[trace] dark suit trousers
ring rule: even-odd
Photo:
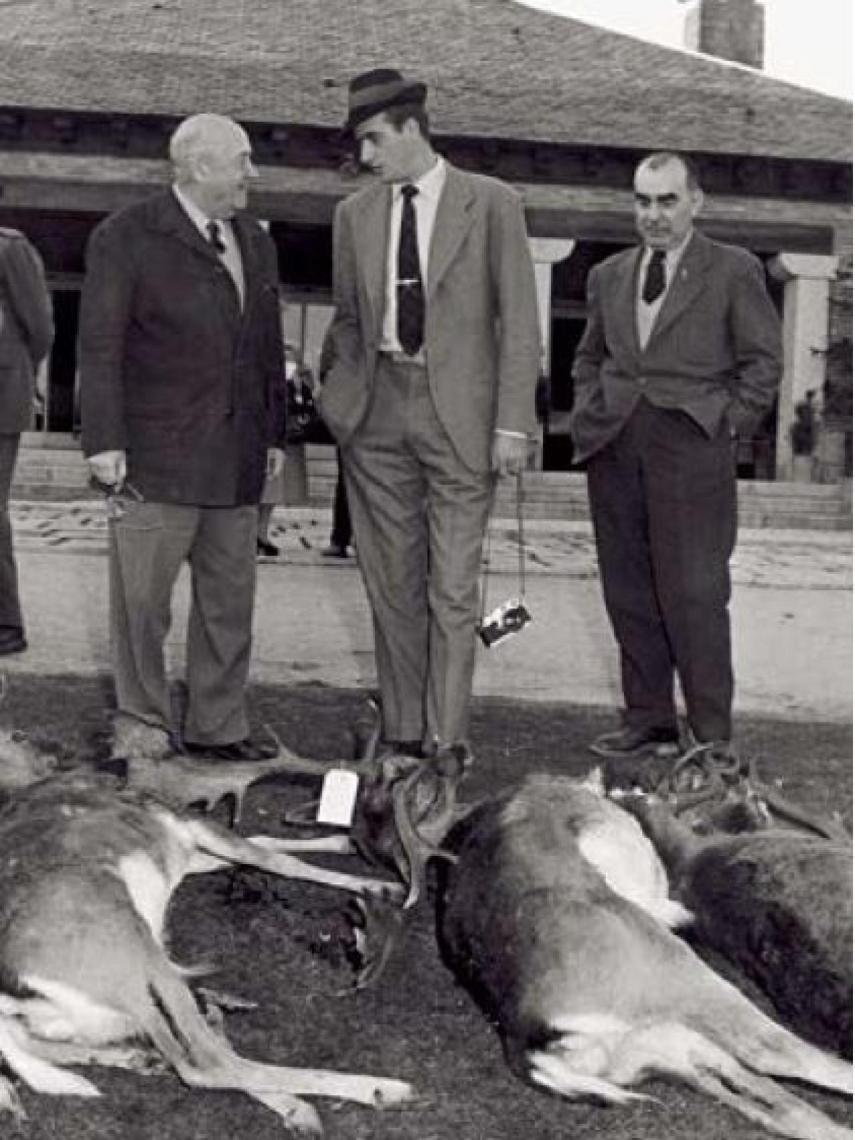
[[[736,485],[729,433],[725,423],[712,440],[684,412],[660,409],[641,399],[619,436],[588,461],[588,486],[605,602],[620,649],[622,682],[628,724],[643,727],[675,723],[674,673],[679,677],[690,725],[698,741],[730,739],[733,684],[729,614],[730,583],[729,562],[736,538]]]
[[[12,481],[20,440],[19,433],[2,433],[0,437],[0,630],[24,631],[19,599],[17,571],[14,553],[12,532],[8,509]]]
[[[170,626],[172,593],[183,562],[189,561],[192,594],[186,642],[186,677],[188,696],[183,735],[187,743],[226,744],[246,738],[249,728],[244,699],[250,655],[255,588],[257,508],[251,505],[231,508],[184,506],[122,499],[123,514],[110,524],[110,599],[111,639],[118,713],[170,732],[173,728],[169,688],[164,659],[164,645]]]
[[[456,743],[465,740],[475,657],[481,547],[489,509],[491,480],[488,472],[473,472],[461,462],[435,412],[424,368],[380,359],[368,414],[342,453],[359,563],[373,614],[376,663],[383,711],[384,733],[388,739]]]
[[[341,454],[338,448],[336,452],[337,468],[337,476],[333,506],[333,523],[331,535],[331,543],[342,548],[346,548],[351,544],[352,534],[352,528]]]

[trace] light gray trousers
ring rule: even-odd
[[[473,472],[461,462],[436,414],[423,367],[380,361],[368,415],[342,453],[359,564],[373,613],[376,661],[386,739],[451,744],[465,741],[475,657],[482,541],[489,512],[491,481],[489,472]]]
[[[197,744],[227,744],[243,739],[250,733],[244,700],[250,656],[256,573],[257,507],[199,507],[136,501],[123,497],[110,526],[110,610],[111,642],[118,713],[172,733],[174,729],[163,649],[171,622],[171,603],[175,583],[184,560],[189,562],[192,594],[186,642],[186,678],[188,698],[182,739]]]

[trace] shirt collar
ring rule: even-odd
[[[208,241],[209,237],[207,228],[211,221],[216,221],[222,233],[226,233],[226,223],[221,219],[210,219],[177,185],[173,184],[172,190],[180,205],[204,238]]]
[[[665,251],[665,260],[666,270],[669,272],[677,265],[686,249],[694,234],[694,229],[691,227],[685,236],[679,246]],[[642,261],[642,267],[646,266],[652,255],[653,251],[650,246],[644,246]]]
[[[420,197],[427,200],[438,201],[441,192],[444,184],[446,172],[446,164],[443,158],[438,155],[435,162],[427,172],[411,184],[417,187]],[[401,195],[401,188],[408,183],[403,182],[394,184],[394,194],[398,199]]]

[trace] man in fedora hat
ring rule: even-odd
[[[361,164],[377,175],[373,184],[338,205],[334,226],[335,363],[323,387],[321,410],[341,449],[360,565],[374,618],[375,651],[386,741],[395,748],[461,751],[465,743],[474,658],[481,549],[495,475],[520,472],[534,425],[534,397],[540,350],[534,275],[519,196],[497,180],[455,169],[432,149],[425,105],[426,87],[389,68],[358,75],[350,84],[347,129],[353,136]]]

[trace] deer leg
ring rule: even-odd
[[[289,853],[323,853],[351,855],[358,853],[350,837],[337,835],[305,839],[293,839],[259,835],[248,837],[248,841],[270,851]]]
[[[398,884],[378,879],[338,872],[314,866],[282,851],[272,851],[233,834],[210,821],[193,819],[183,821],[201,853],[225,861],[250,866],[289,878],[318,883],[362,895],[370,895],[395,901],[403,897],[403,891]]]
[[[400,1081],[319,1070],[290,1068],[252,1061],[236,1055],[227,1043],[204,1021],[189,989],[156,945],[149,944],[147,1007],[134,1012],[147,1034],[187,1084],[198,1087],[240,1089],[278,1112],[288,1126],[305,1135],[319,1135],[319,1122],[315,1110],[298,1099],[301,1095],[328,1096],[378,1106],[403,1102],[412,1098],[411,1086]]]

